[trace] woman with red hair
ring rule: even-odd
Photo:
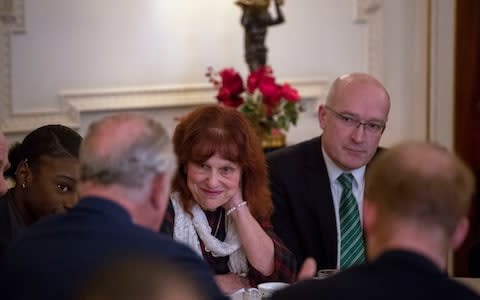
[[[173,183],[170,205],[162,227],[162,231],[185,243],[203,256],[216,274],[217,283],[226,294],[267,281],[281,281],[290,282],[294,280],[296,263],[293,255],[274,234],[269,220],[272,210],[272,202],[268,185],[267,168],[260,142],[254,131],[242,114],[234,109],[215,105],[199,108],[187,115],[177,126],[174,133],[174,147],[178,162],[178,168]]]

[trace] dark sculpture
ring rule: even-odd
[[[245,58],[249,68],[250,72],[254,71],[259,67],[265,65],[267,61],[267,49],[265,42],[268,26],[280,24],[285,20],[279,5],[283,5],[283,0],[274,0],[276,13],[277,17],[273,19],[269,11],[270,0],[239,0],[235,2],[242,8],[243,12],[241,23],[245,29]]]

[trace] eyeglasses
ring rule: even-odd
[[[376,122],[367,122],[359,120],[351,116],[340,113],[334,110],[330,107],[329,106],[325,106],[325,108],[334,114],[336,118],[342,122],[346,127],[353,128],[357,128],[361,125],[362,125],[365,131],[370,134],[379,134],[383,133],[384,130],[386,125],[384,123]]]

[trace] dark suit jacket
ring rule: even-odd
[[[450,278],[428,259],[413,252],[397,250],[385,253],[371,263],[362,265],[356,266],[325,279],[317,279],[305,280],[278,292],[273,295],[272,300],[294,299],[351,300],[367,300],[385,299],[394,300],[417,299],[421,300],[428,299],[440,300],[445,299],[451,300],[456,299],[468,300],[473,299],[480,299],[480,296],[468,288]]]
[[[81,200],[79,204],[66,214],[48,217],[33,225],[6,250],[0,269],[0,292],[2,300],[15,299],[53,299],[57,300],[66,299],[71,300],[75,291],[96,269],[112,260],[131,255],[151,256],[168,260],[185,269],[205,290],[214,299],[225,299],[213,280],[213,276],[208,267],[192,250],[174,241],[169,237],[135,225],[127,211],[111,201],[105,199],[89,197]]]
[[[13,238],[12,234],[11,223],[8,205],[8,197],[9,193],[7,192],[4,196],[0,197],[0,257],[2,256],[4,251],[12,239]]]
[[[469,257],[469,270],[471,274],[472,277],[480,278],[480,242],[476,242],[472,247],[470,250]]]
[[[9,202],[13,200],[13,187],[7,191],[7,193],[0,198],[0,258],[2,257],[5,250],[10,243],[16,238],[17,238],[20,233],[23,229],[24,224],[20,229],[20,225],[16,224],[12,218],[9,207]]]
[[[318,269],[336,268],[337,262],[337,231],[333,201],[328,174],[321,147],[321,138],[317,137],[312,139],[268,154],[267,158],[274,211],[272,217],[272,223],[275,232],[295,255],[299,265],[309,256],[315,258]]]

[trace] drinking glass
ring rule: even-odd
[[[317,274],[317,277],[314,278],[319,279],[323,279],[328,277],[334,274],[339,270],[335,269],[320,269]]]

